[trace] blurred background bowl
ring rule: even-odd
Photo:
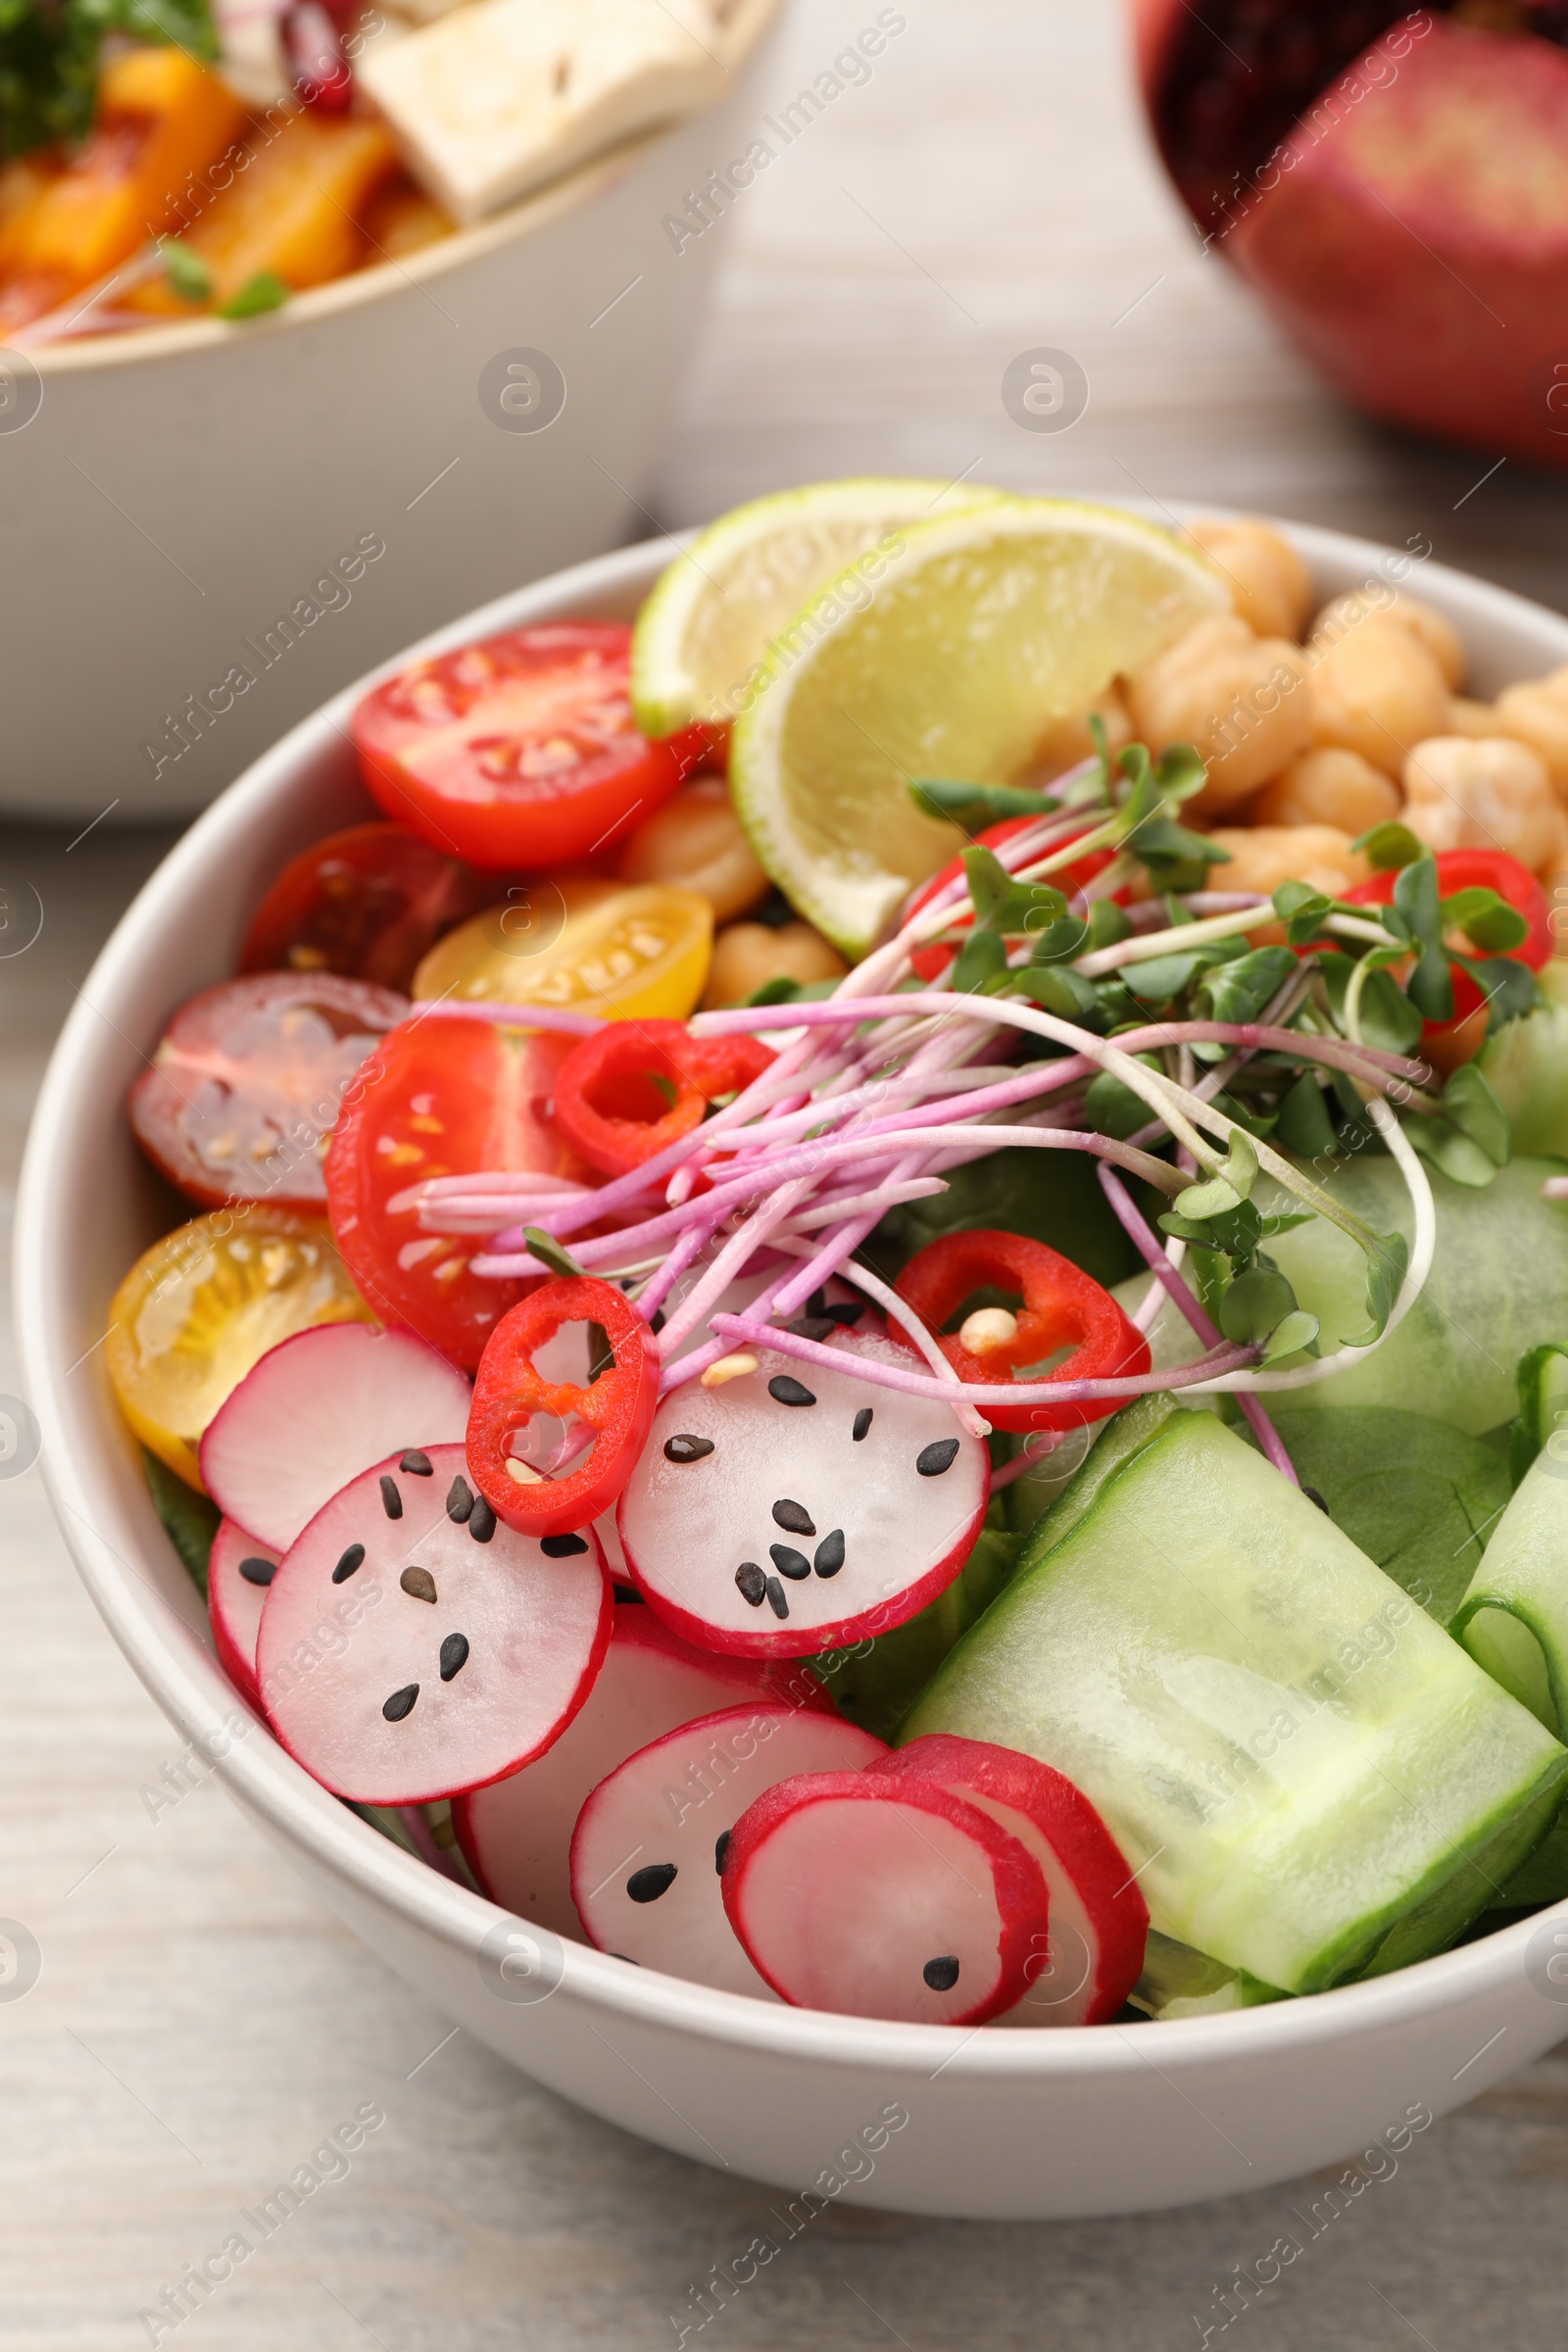
[[[296,296],[283,311],[237,326],[211,319],[61,344],[10,362],[23,397],[0,403],[0,814],[87,822],[115,805],[114,821],[193,812],[326,694],[447,616],[645,530],[671,416],[723,243],[725,222],[675,244],[663,220],[756,133],[770,26],[713,108],[619,147],[486,221],[414,254]]]

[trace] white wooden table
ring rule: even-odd
[[[377,2101],[388,2118],[351,2164],[202,2307],[157,2339],[215,2352],[551,2352],[669,2346],[709,2265],[760,2225],[764,2192],[638,2144],[509,2073],[408,1991],[321,1910],[209,1785],[154,1802],[177,1743],[110,1642],[73,1577],[35,1474],[0,1487],[0,1910],[37,1936],[44,1970],[25,1999],[0,2003],[0,2339],[24,2352],[116,2352],[150,2340],[138,2318],[361,2103]],[[903,0],[908,25],[747,196],[662,494],[660,520],[685,522],[771,485],[873,468],[1267,508],[1396,539],[1427,532],[1441,556],[1568,602],[1568,485],[1509,465],[1470,494],[1491,460],[1415,445],[1349,417],[1312,384],[1217,263],[1200,260],[1142,140],[1109,0]],[[1372,2183],[1223,2338],[1215,2289],[1309,2210],[1313,2182],[1171,2215],[1069,2226],[949,2226],[836,2208],[702,2336],[738,2352],[904,2345],[907,2352],[1104,2352],[1242,2340],[1258,2352],[1426,2344],[1438,2352],[1560,2352],[1568,2065],[1559,2054],[1415,2141],[1395,2178]],[[0,883],[32,882],[46,908],[38,944],[0,969],[0,1133],[8,1191],[47,1046],[100,939],[168,836],[98,831],[68,851],[66,834],[13,833],[0,847]],[[1002,408],[1000,376],[1017,352],[1042,345],[1069,350],[1089,376],[1090,409],[1071,432],[1027,433]],[[870,0],[799,0],[777,95],[790,97],[877,14]],[[0,1391],[20,1379],[6,1342]]]

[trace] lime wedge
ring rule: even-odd
[[[996,500],[1001,494],[968,486],[957,489],[934,480],[863,477],[809,486],[761,498],[733,510],[704,530],[662,574],[637,620],[632,649],[632,702],[638,725],[647,735],[665,736],[699,718],[721,724],[734,718],[769,651],[768,639],[846,567],[879,549],[891,556],[903,527]]]
[[[864,954],[886,930],[907,891],[954,856],[967,838],[955,826],[920,814],[906,788],[911,779],[936,776],[1004,784],[1028,773],[1034,749],[1051,726],[1089,705],[1118,673],[1140,667],[1197,618],[1231,606],[1222,576],[1194,545],[1128,513],[1069,501],[1001,498],[907,528],[874,583],[847,569],[774,636],[765,671],[736,721],[730,752],[730,791],[759,859],[802,913],[853,958]]]

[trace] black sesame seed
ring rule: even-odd
[[[666,1440],[662,1448],[665,1458],[675,1464],[685,1464],[697,1461],[712,1453],[714,1449],[713,1441],[689,1433],[677,1433]]]
[[[813,1342],[820,1342],[832,1336],[838,1327],[834,1319],[825,1315],[816,1316],[808,1315],[793,1319],[784,1328],[792,1334]]]
[[[403,1514],[403,1505],[400,1493],[391,1475],[381,1474],[379,1481],[380,1493],[386,1516],[392,1520],[400,1519]]]
[[[436,1603],[438,1597],[435,1583],[428,1570],[419,1565],[411,1565],[403,1571],[399,1581],[402,1590],[411,1596],[430,1604]]]
[[[475,1498],[465,1478],[458,1474],[454,1479],[447,1494],[445,1508],[450,1519],[457,1523],[463,1523],[468,1520]]]
[[[789,1406],[811,1406],[817,1401],[815,1396],[800,1382],[788,1375],[778,1375],[769,1380],[768,1392],[776,1401]]]
[[[668,1862],[645,1866],[634,1872],[626,1883],[626,1892],[634,1902],[645,1904],[659,1899],[673,1883],[677,1875],[677,1866]]]
[[[778,1544],[774,1544],[769,1546],[771,1560],[782,1576],[798,1581],[808,1577],[810,1573],[810,1563],[804,1554],[792,1547]]]
[[[641,1965],[629,1956],[621,1953],[612,1953],[609,1955],[629,1965]],[[1134,2012],[1135,2015],[1142,2014]]]
[[[398,1722],[406,1718],[412,1710],[418,1695],[419,1686],[416,1683],[404,1687],[394,1692],[383,1702],[382,1714],[390,1722]]]
[[[348,1547],[342,1554],[332,1572],[331,1581],[335,1584],[340,1584],[356,1573],[366,1558],[365,1544],[357,1544]]]
[[[870,1431],[873,1419],[873,1408],[863,1407],[857,1412],[852,1427],[852,1442],[860,1443]]]
[[[663,1329],[665,1321],[664,1309],[661,1308],[656,1310],[649,1323],[649,1328],[652,1334],[656,1336]]]
[[[772,1505],[772,1517],[777,1525],[793,1533],[812,1538],[817,1530],[804,1506],[789,1498],[781,1498]]]
[[[828,1534],[817,1546],[813,1558],[814,1573],[820,1578],[831,1578],[842,1569],[845,1559],[845,1538],[842,1530],[835,1529]]]
[[[1301,1493],[1326,1515],[1330,1515],[1326,1501],[1322,1494],[1315,1488],[1302,1484]]]
[[[916,1471],[923,1477],[937,1477],[947,1472],[956,1458],[959,1448],[959,1439],[952,1438],[934,1442],[921,1449],[916,1459]]]
[[[251,1556],[239,1561],[239,1575],[252,1585],[263,1587],[270,1585],[275,1572],[276,1563],[258,1556]]]
[[[951,1989],[956,1984],[960,1971],[960,1965],[956,1956],[948,1955],[933,1958],[924,1965],[922,1972],[924,1982],[933,1990],[944,1992]]]
[[[807,1302],[806,1313],[812,1317],[821,1317],[827,1313],[825,1288],[819,1286],[810,1296]]]
[[[744,1598],[753,1606],[760,1606],[764,1598],[767,1581],[759,1563],[748,1561],[741,1564],[735,1572],[735,1582]]]
[[[782,1586],[775,1576],[765,1579],[765,1592],[768,1603],[777,1618],[783,1620],[789,1617],[789,1604]]]
[[[715,1872],[722,1872],[732,1833],[727,1829],[716,1838],[714,1850]]]
[[[585,1553],[588,1549],[587,1542],[580,1535],[568,1533],[545,1537],[540,1540],[540,1549],[547,1557],[556,1558],[567,1557]]]
[[[469,1653],[469,1642],[462,1633],[452,1633],[443,1640],[440,1650],[440,1679],[445,1683],[452,1681],[467,1661]]]
[[[416,1448],[407,1451],[400,1457],[399,1468],[405,1473],[421,1477],[433,1477],[433,1467],[428,1456],[423,1450]]]
[[[860,1321],[865,1311],[865,1303],[862,1299],[830,1303],[825,1310],[827,1314],[838,1326],[851,1329]]]
[[[495,1512],[486,1498],[481,1495],[475,1497],[467,1517],[468,1532],[473,1540],[482,1544],[488,1544],[493,1538],[497,1524]]]

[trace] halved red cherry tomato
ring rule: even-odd
[[[386,1321],[408,1325],[458,1363],[472,1369],[501,1317],[540,1282],[539,1276],[498,1281],[473,1275],[468,1264],[484,1241],[430,1232],[419,1223],[418,1189],[426,1178],[482,1171],[528,1171],[592,1180],[592,1175],[555,1129],[548,1112],[557,1071],[572,1041],[560,1035],[520,1030],[472,1016],[418,1014],[388,1036],[365,1065],[342,1112],[326,1162],[326,1195],[337,1246],[363,1293]]]
[[[504,877],[479,871],[433,848],[399,824],[372,822],[351,827],[318,841],[290,860],[276,877],[253,918],[239,958],[239,970],[332,971],[411,993],[415,968],[430,947],[448,931],[505,896]]]
[[[586,1527],[614,1501],[632,1472],[649,1435],[658,1401],[660,1366],[649,1326],[617,1288],[591,1276],[548,1280],[509,1312],[494,1330],[479,1363],[467,1433],[469,1474],[499,1518],[524,1534],[547,1538]],[[535,1413],[554,1416],[569,1428],[582,1423],[593,1442],[586,1458],[562,1478],[543,1478],[515,1456],[511,1442]],[[612,1362],[588,1386],[551,1381],[533,1359],[564,1326],[574,1323],[598,1325],[612,1351]]]
[[[1439,897],[1445,901],[1471,887],[1491,889],[1524,917],[1529,927],[1526,939],[1508,953],[1533,971],[1540,971],[1553,954],[1547,900],[1541,882],[1522,862],[1501,851],[1469,848],[1436,853]],[[1450,965],[1455,1012],[1448,1022],[1424,1022],[1421,1053],[1446,1075],[1477,1054],[1487,1035],[1487,1000],[1475,979],[1460,965]],[[1393,904],[1396,871],[1384,869],[1345,894],[1349,903],[1384,906]]]
[[[209,1209],[236,1200],[264,1200],[280,1208],[319,1209],[325,1198],[321,1164],[327,1139],[353,1076],[378,1040],[409,1014],[409,1001],[393,991],[336,975],[273,971],[224,981],[191,999],[175,1012],[148,1069],[134,1082],[128,1102],[132,1127],[147,1155],[189,1199]]]
[[[1049,1372],[1032,1377],[1062,1381],[1137,1376],[1151,1369],[1150,1347],[1102,1286],[1043,1243],[1004,1231],[977,1229],[942,1237],[916,1253],[899,1275],[896,1290],[928,1326],[945,1357],[966,1384],[1000,1385],[1009,1373],[1039,1364],[1064,1344],[1076,1343],[1073,1353]],[[980,1354],[969,1352],[957,1335],[942,1336],[942,1329],[968,1298],[985,1289],[1021,1296],[1014,1336]],[[995,1428],[1011,1431],[1065,1430],[1093,1423],[1119,1409],[1115,1400],[1049,1405],[984,1406],[985,1417]],[[914,1353],[914,1345],[891,1317],[887,1331]]]
[[[1070,897],[1110,864],[1114,853],[1106,848],[1091,852],[1049,877],[1053,884]],[[955,956],[956,948],[934,943],[916,949],[911,956],[911,966],[918,977],[929,982],[940,978]],[[961,858],[956,858],[914,893],[904,911],[906,921],[933,899],[939,890],[962,875]],[[994,850],[1039,820],[1036,815],[1021,815],[1001,821],[976,835],[974,845]],[[955,910],[952,927],[964,930],[973,923],[972,909]],[[1087,820],[1081,831],[1091,831],[1100,819]],[[1114,894],[1120,904],[1128,894],[1120,891]]]
[[[706,731],[694,728],[661,743],[644,738],[633,722],[629,697],[629,627],[617,622],[572,621],[519,629],[406,669],[368,696],[356,711],[352,731],[366,784],[386,812],[439,849],[483,868],[546,868],[588,857],[633,819],[650,816],[709,749]]]
[[[594,1167],[612,1176],[626,1173],[697,1127],[713,1099],[741,1091],[762,1073],[776,1056],[758,1040],[749,1038],[695,1039],[681,1021],[637,1019],[614,1023],[573,1045],[557,1077],[554,1115],[563,1134]]]

